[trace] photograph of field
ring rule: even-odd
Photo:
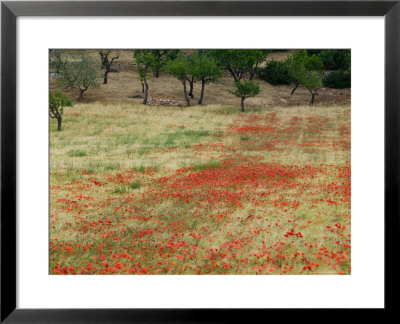
[[[49,273],[55,275],[187,275],[224,275],[284,275],[351,274],[351,51],[342,49],[278,50],[246,50],[106,49],[74,50],[53,49],[49,51],[49,146],[50,150]]]

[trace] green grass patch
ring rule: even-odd
[[[126,186],[118,186],[120,187],[116,187],[113,191],[112,193],[117,194],[124,194],[128,192],[128,190],[127,190]]]
[[[77,149],[73,149],[69,151],[68,152],[68,156],[73,157],[82,157],[87,156],[87,152],[84,150]]]
[[[193,171],[198,171],[210,169],[222,168],[226,168],[222,166],[220,162],[209,162],[207,163],[196,165],[192,167]]]
[[[159,169],[159,167],[157,166],[146,166],[142,165],[136,166],[135,165],[130,168],[133,170],[139,172],[154,171],[158,171]]]
[[[134,181],[129,184],[129,188],[131,189],[135,189],[133,190],[141,188],[143,185],[143,183],[141,181],[137,180]]]

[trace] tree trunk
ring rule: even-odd
[[[312,97],[310,103],[309,104],[311,107],[314,103],[314,101],[316,93],[314,91],[314,93],[310,91]]]
[[[159,64],[157,64],[155,68],[154,75],[157,79],[158,78],[160,77],[160,71],[161,69]]]
[[[184,96],[188,106],[190,106],[190,100],[188,96],[186,85],[186,80],[184,79],[182,80],[181,81],[183,85],[184,92]]]
[[[58,117],[57,118],[57,131],[61,131],[62,117],[60,116]]]
[[[148,93],[149,87],[147,82],[147,78],[145,77],[143,77],[143,80],[145,88],[145,92],[144,97],[143,104],[147,104],[148,97]]]
[[[104,79],[103,84],[107,84],[108,75],[109,71],[107,69],[104,74]]]
[[[144,86],[144,82],[141,82],[142,88],[142,93],[146,92],[145,91]]]
[[[194,82],[194,77],[192,77],[189,81],[190,88],[189,91],[189,96],[192,98],[194,98],[193,92]]]
[[[253,80],[253,79],[255,75],[255,69],[253,69],[250,73],[249,79],[250,81]]]
[[[100,52],[99,55],[100,53],[101,61],[102,65],[101,63],[101,69],[104,69],[106,66],[105,60],[105,56],[104,54]]]
[[[245,97],[241,97],[241,111],[244,112],[244,105]]]
[[[83,100],[83,93],[86,91],[83,89],[78,89],[80,90],[80,94],[78,99],[79,101]]]
[[[297,88],[299,84],[297,83],[295,83],[295,86],[291,92],[291,95],[293,95]]]
[[[203,101],[205,86],[206,82],[203,80],[202,79],[202,84],[200,97],[198,101],[199,102],[197,103],[201,105]]]

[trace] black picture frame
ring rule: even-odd
[[[229,322],[235,322],[244,314],[250,323],[257,322],[256,317],[265,316],[268,309],[216,309],[210,310],[178,309],[16,309],[16,241],[17,237],[16,228],[16,142],[16,36],[16,19],[20,16],[385,16],[385,22],[385,173],[384,178],[385,186],[385,311],[397,309],[396,296],[399,281],[395,265],[398,253],[399,222],[400,199],[399,191],[400,123],[399,105],[400,101],[400,1],[266,1],[119,1],[63,2],[56,1],[44,2],[16,2],[6,1],[1,3],[1,243],[1,322],[10,323],[137,323],[162,323]]]

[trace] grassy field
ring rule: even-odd
[[[50,274],[351,274],[350,219],[350,106],[314,107],[267,108],[249,107],[243,115],[236,107],[219,105],[203,107],[199,106],[184,108],[135,105],[131,103],[107,104],[94,102],[65,109],[62,132],[57,132],[55,119],[50,122]]]

